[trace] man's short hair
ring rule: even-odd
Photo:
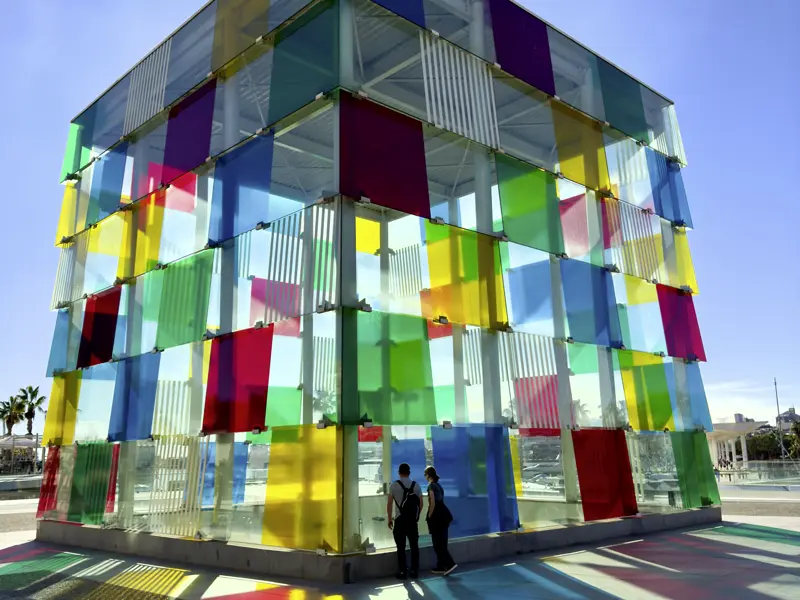
[[[403,463],[399,465],[398,472],[401,476],[406,475],[410,475],[410,467],[407,463]]]

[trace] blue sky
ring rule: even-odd
[[[637,0],[522,0],[532,11],[675,101],[690,165],[684,172],[696,230],[690,238],[701,293],[696,300],[709,363],[702,369],[714,420],[740,412],[758,419],[774,418],[773,375],[779,379],[782,406],[800,405],[800,374],[793,340],[800,337],[800,325],[794,314],[800,294],[799,272],[794,264],[800,245],[796,231],[800,210],[791,184],[800,163],[800,117],[795,106],[800,87],[795,29],[800,20],[800,3],[796,0],[764,0],[758,4],[741,0],[676,0],[667,4]],[[0,23],[0,53],[7,59],[0,105],[2,128],[0,162],[7,170],[4,209],[4,236],[0,242],[4,285],[0,300],[6,341],[0,362],[0,398],[5,398],[25,384],[41,385],[47,395],[51,384],[44,376],[54,318],[49,308],[58,255],[53,243],[62,190],[58,181],[68,125],[71,118],[201,6],[200,0],[137,0],[131,3],[108,0],[10,2]]]

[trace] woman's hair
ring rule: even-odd
[[[430,466],[425,469],[424,474],[426,477],[430,477],[434,482],[438,482],[439,480],[439,476],[438,476],[435,468],[431,466]]]

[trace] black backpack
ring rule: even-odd
[[[397,482],[403,490],[403,495],[402,500],[399,504],[395,498],[395,502],[399,508],[400,516],[403,517],[406,522],[416,522],[417,520],[419,508],[419,498],[414,491],[416,485],[416,481],[412,481],[410,487],[407,489],[399,479]]]

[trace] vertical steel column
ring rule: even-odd
[[[381,341],[380,345],[382,378],[381,387],[382,401],[391,404],[391,390],[390,375],[391,361],[390,350],[391,346],[390,337],[391,333],[388,306],[390,295],[390,260],[389,235],[387,211],[382,211],[380,215],[380,234],[379,257],[380,279],[380,304],[382,313],[381,322]],[[384,425],[382,429],[382,468],[385,490],[388,491],[388,484],[393,480],[394,476],[392,469],[392,426]]]
[[[454,379],[455,423],[459,424],[468,423],[468,418],[466,404],[466,395],[463,357],[463,341],[464,329],[462,325],[452,324],[452,334],[454,373]],[[450,239],[451,273],[458,273],[460,268],[459,262],[460,256],[457,239],[452,235]],[[448,222],[454,226],[460,226],[460,218],[457,198],[448,198]]]

